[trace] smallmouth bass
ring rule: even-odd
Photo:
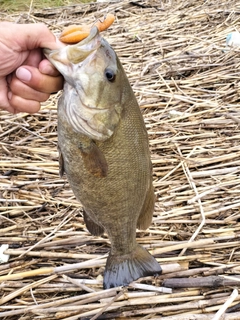
[[[86,226],[90,233],[97,236],[107,233],[111,243],[111,248],[107,261],[104,274],[104,288],[124,286],[141,277],[160,274],[162,268],[151,254],[136,242],[136,228],[145,229],[151,224],[155,199],[152,181],[152,167],[148,142],[148,137],[141,112],[124,70],[115,52],[105,39],[101,37],[96,27],[93,27],[88,37],[77,44],[67,46],[58,50],[51,50],[45,49],[45,55],[60,72],[65,80],[63,93],[58,102],[58,139],[60,158],[60,174],[66,173],[70,185],[77,199],[82,203],[84,210],[83,215]]]

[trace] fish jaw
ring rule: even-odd
[[[43,50],[44,54],[47,58],[56,68],[63,76],[67,82],[73,86],[75,85],[74,81],[76,81],[76,75],[79,68],[79,64],[85,60],[88,56],[99,48],[101,44],[102,39],[97,28],[98,27],[93,27],[88,37],[82,41],[74,45],[68,45],[59,49],[55,50],[45,49]]]

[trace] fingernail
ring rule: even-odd
[[[51,75],[55,69],[54,68],[50,63],[48,64],[46,64],[42,66],[41,67],[40,69],[41,73],[48,75]]]
[[[26,69],[23,67],[19,67],[16,71],[16,75],[19,80],[24,81],[30,81],[32,76],[30,71]]]

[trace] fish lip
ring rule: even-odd
[[[98,28],[95,25],[90,31],[90,33],[88,37],[78,43],[74,45],[69,45],[66,50],[66,54],[68,59],[70,63],[74,64],[78,64],[82,62],[92,53],[97,50],[98,50],[102,43],[102,38],[100,35]]]
[[[87,44],[91,41],[98,35],[99,35],[99,31],[97,27],[95,26],[94,25],[91,29],[89,34],[88,37],[87,37],[76,44],[76,46],[80,45],[81,46]]]
[[[51,63],[61,72],[62,69],[60,65],[65,65],[69,67],[79,63],[86,59],[91,53],[95,51],[100,47],[102,43],[102,39],[98,29],[95,25],[90,31],[89,36],[76,44],[72,45],[68,45],[60,49],[52,50],[48,48],[44,48],[43,51],[44,54]]]

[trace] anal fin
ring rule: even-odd
[[[97,236],[101,236],[104,232],[104,228],[92,219],[90,217],[88,213],[84,210],[83,211],[83,215],[84,221],[88,230],[92,235]]]
[[[141,277],[161,274],[162,268],[152,255],[145,249],[138,244],[134,251],[129,254],[122,256],[117,256],[109,254],[106,265],[104,276],[104,289],[120,286],[125,286]]]
[[[137,224],[137,228],[141,230],[144,230],[148,228],[152,221],[153,211],[154,211],[155,199],[156,197],[154,193],[154,189],[152,183],[146,195],[145,200],[138,219]]]

